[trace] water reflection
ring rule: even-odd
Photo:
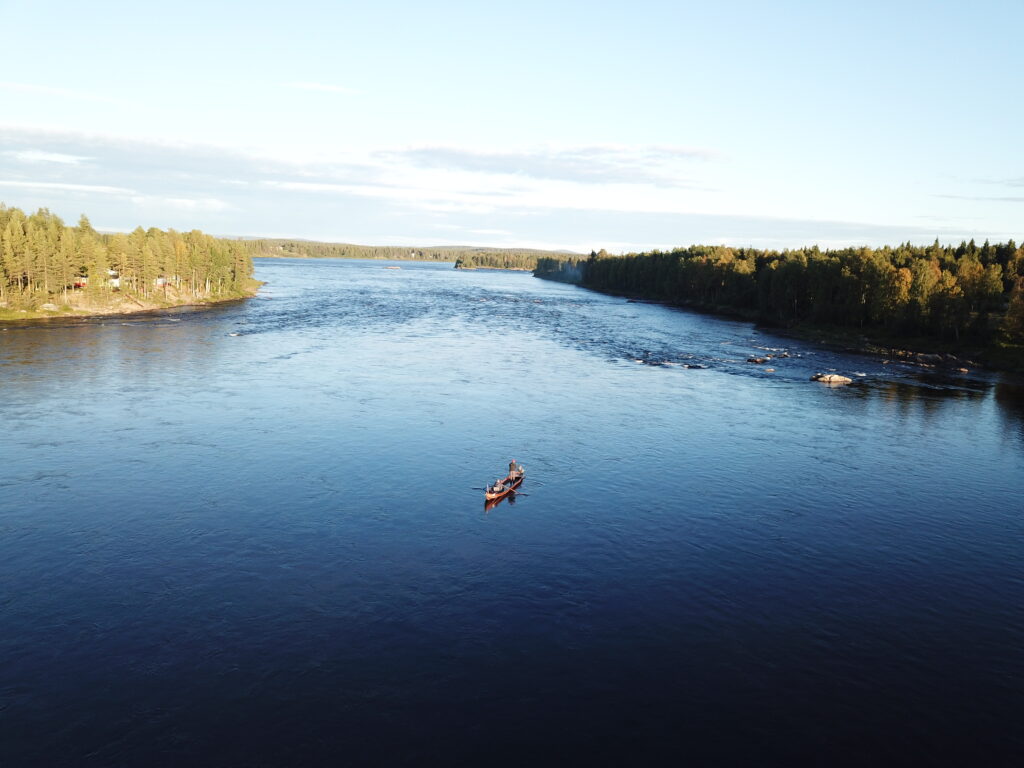
[[[962,383],[952,386],[941,381],[917,380],[894,380],[876,381],[869,387],[863,389],[864,397],[879,396],[884,400],[898,406],[904,414],[912,407],[920,407],[920,414],[929,418],[938,415],[947,406],[969,402],[979,403],[986,398],[991,388],[989,384],[980,381],[968,387]]]
[[[497,507],[507,500],[510,505],[514,506],[516,502],[517,491],[513,491],[505,496],[493,500],[487,501],[485,500],[484,506],[485,512],[489,512]]]
[[[999,381],[994,388],[994,400],[998,407],[999,413],[1007,430],[1015,432],[1024,448],[1024,384],[1017,381]]]
[[[180,386],[182,378],[198,382],[211,379],[223,362],[222,353],[231,340],[224,338],[221,322],[240,311],[238,305],[201,309],[187,309],[134,316],[123,316],[28,323],[12,326],[0,334],[0,384],[25,394],[37,389],[46,391],[74,380],[76,386],[95,384],[105,389],[127,386],[138,388],[155,388],[170,384]]]

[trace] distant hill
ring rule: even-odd
[[[252,257],[335,258],[432,261],[437,262],[455,262],[455,267],[462,269],[487,268],[532,270],[536,268],[539,258],[555,256],[580,256],[565,250],[551,251],[535,249],[501,248],[484,248],[472,246],[450,245],[422,247],[396,246],[371,246],[342,243],[317,242],[299,239],[254,239],[238,238],[239,242],[245,247]]]

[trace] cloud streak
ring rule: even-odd
[[[1024,196],[992,196],[970,195],[940,194],[936,194],[934,197],[945,199],[963,200],[970,201],[999,202],[1024,202]]]
[[[442,169],[584,183],[647,183],[691,188],[697,186],[688,176],[694,161],[708,161],[716,156],[709,150],[678,147],[656,146],[591,145],[585,146],[504,151],[469,150],[455,147],[433,146],[380,152],[377,156],[391,162],[405,162],[421,168]]]
[[[0,179],[0,187],[53,190],[58,191],[85,192],[115,195],[133,195],[133,190],[120,187],[102,185],[33,181],[7,180]]]
[[[78,165],[91,158],[86,157],[53,152],[48,152],[36,150],[25,150],[23,151],[15,151],[5,152],[4,154],[24,163],[53,163],[69,165]]]

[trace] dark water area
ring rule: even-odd
[[[1018,382],[985,373],[947,373],[820,349],[739,322],[606,296],[517,273],[455,271],[447,264],[260,260],[257,276],[268,283],[255,300],[206,309],[0,328],[0,765],[212,766],[498,764],[881,765],[1016,765],[1024,758],[1024,392]],[[515,459],[527,467],[524,493],[485,512],[481,488]],[[834,369],[855,381],[833,389],[808,378]]]

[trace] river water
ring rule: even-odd
[[[198,310],[0,328],[0,765],[248,765],[528,763],[748,765],[841,764],[999,764],[1024,754],[1020,723],[1024,714],[1024,399],[1018,386],[991,373],[950,374],[821,349],[739,322],[606,296],[517,273],[456,271],[446,264],[261,260],[256,275],[268,284],[252,301]],[[515,458],[527,468],[522,495],[485,512],[480,489]],[[834,370],[856,381],[835,389],[808,380],[812,372]],[[745,362],[770,353],[766,366]]]

